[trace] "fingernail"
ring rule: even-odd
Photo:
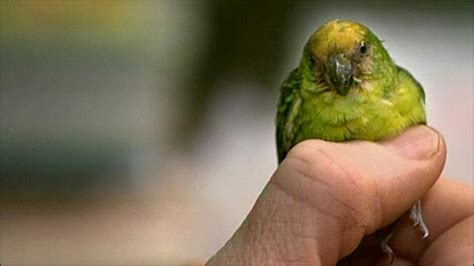
[[[440,138],[439,134],[430,128],[426,126],[417,126],[407,130],[400,135],[396,137],[382,142],[382,144],[393,149],[403,157],[410,159],[425,160],[430,158],[438,152],[440,143]]]

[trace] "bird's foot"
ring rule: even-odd
[[[377,235],[379,239],[379,244],[382,251],[386,254],[387,254],[390,264],[390,266],[393,262],[394,258],[394,253],[392,249],[389,245],[388,243],[392,235],[392,232],[385,234],[384,233],[379,231],[378,233],[377,231]]]
[[[418,226],[420,230],[423,234],[423,239],[426,239],[429,235],[429,231],[425,223],[424,222],[421,207],[421,201],[419,201],[411,208],[410,213],[410,218],[413,222],[413,226],[416,227]]]

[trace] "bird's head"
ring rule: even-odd
[[[390,58],[376,36],[370,32],[368,28],[358,23],[352,21],[332,20],[321,26],[310,38],[305,49],[311,61],[314,79],[325,86],[334,90],[340,95],[345,96],[353,87],[359,87],[364,80],[368,79],[373,72],[374,68],[374,63],[383,63],[384,60],[390,60]]]

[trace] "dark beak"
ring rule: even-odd
[[[332,85],[337,91],[341,95],[345,95],[347,94],[353,80],[353,76],[352,65],[350,60],[346,58],[344,54],[332,54],[329,58],[327,62],[326,69],[326,76],[328,83]]]

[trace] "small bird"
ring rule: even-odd
[[[298,67],[292,71],[281,86],[276,123],[277,127],[276,134],[278,157],[279,163],[283,160],[290,149],[296,144],[306,139],[320,139],[328,141],[340,142],[352,140],[363,140],[374,141],[397,135],[409,127],[420,124],[426,124],[425,95],[423,88],[408,71],[396,65],[376,35],[363,25],[356,22],[345,20],[333,20],[324,24],[312,34],[305,46]],[[411,208],[410,216],[415,226],[419,226],[424,238],[428,237],[429,232],[423,220],[420,201]],[[390,234],[379,236],[382,250],[393,260],[393,252],[388,244]]]

